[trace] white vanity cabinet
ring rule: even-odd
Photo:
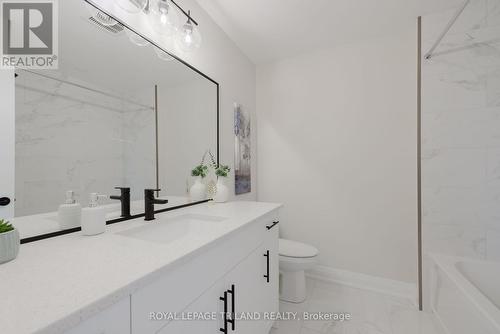
[[[132,322],[132,334],[146,334],[151,333],[172,334],[187,333],[191,334],[230,333],[267,334],[272,324],[269,319],[263,319],[266,312],[278,312],[278,282],[279,278],[278,265],[278,226],[276,225],[269,229],[278,218],[274,212],[247,225],[210,249],[168,272],[149,285],[133,294],[131,298]],[[162,312],[179,317],[200,317],[202,314],[204,319],[191,320],[179,319],[171,321],[149,320],[150,312]],[[230,314],[225,322],[223,316],[224,311],[230,313],[234,311],[237,316],[233,323]],[[260,319],[248,320],[244,319],[259,314]],[[212,315],[216,315],[215,321]]]
[[[277,267],[278,261],[278,227],[268,231],[262,243],[228,273],[182,311],[181,315],[201,317],[201,319],[191,320],[174,320],[161,329],[158,333],[163,334],[204,334],[213,333],[268,334],[273,322],[266,316],[278,311],[279,306],[278,295],[279,272]],[[233,311],[236,316],[233,323],[232,317]],[[223,316],[225,312],[227,316],[225,320]],[[212,319],[215,314],[217,319]]]
[[[274,230],[270,230],[263,243],[255,250],[242,262],[225,277],[226,286],[228,286],[229,291],[228,312],[236,312],[237,316],[235,323],[235,332],[243,334],[268,333],[271,327],[272,323],[268,316],[279,311],[279,294],[278,247],[278,230],[276,226]],[[228,333],[232,333],[232,324],[228,323]],[[232,303],[232,295],[234,285],[234,306]]]
[[[103,311],[81,323],[72,329],[66,332],[66,334],[125,334],[130,333],[130,298],[125,298]]]

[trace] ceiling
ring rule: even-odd
[[[196,0],[253,62],[261,63],[289,57],[293,55],[328,46],[344,44],[393,32],[405,24],[409,24],[420,15],[447,9],[459,4],[464,0],[250,0]]]

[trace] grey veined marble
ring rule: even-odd
[[[500,0],[472,0],[437,49],[433,58],[423,60],[422,172],[424,251],[491,260],[500,259],[500,227],[499,193],[500,189]],[[423,16],[423,41],[425,52],[429,49],[443,29],[443,25],[454,14],[452,10]]]

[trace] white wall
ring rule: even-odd
[[[14,71],[10,70],[0,69],[0,99],[1,103],[0,108],[0,191],[0,197],[9,197],[12,201],[9,206],[0,206],[0,219],[11,219],[14,215],[14,200],[15,186],[14,182],[15,172],[15,163],[14,159],[15,151],[15,106]]]
[[[194,17],[197,21],[203,37],[203,44],[199,50],[191,54],[182,54],[178,51],[173,50],[183,59],[218,82],[220,86],[220,124],[221,162],[225,164],[234,165],[233,103],[238,102],[253,115],[255,115],[255,97],[256,83],[255,66],[236,46],[227,36],[199,6],[194,0],[181,0],[177,2],[183,7],[191,10]],[[100,0],[95,0],[95,3],[124,21],[136,30],[151,38],[168,50],[172,50],[172,46],[157,34],[151,30],[147,22],[148,18],[143,15],[131,15],[115,7],[112,1]],[[256,139],[254,135],[253,156],[253,192],[249,194],[238,196],[237,199],[256,200]],[[234,174],[232,173],[230,179],[230,189],[234,189]]]
[[[408,282],[416,282],[417,252],[416,233],[416,21],[398,29],[397,35],[302,55],[257,67],[258,149],[258,199],[262,201],[277,201],[285,204],[281,219],[281,236],[309,243],[318,247],[321,253],[319,260],[322,265]]]

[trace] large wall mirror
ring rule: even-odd
[[[157,208],[162,209],[182,206],[191,203],[187,191],[191,182],[190,171],[209,149],[218,158],[218,84],[195,69],[168,54],[119,22],[103,22],[97,9],[83,0],[65,0],[59,2],[59,70],[16,70],[16,142],[15,223],[24,239],[75,228],[58,222],[58,207],[65,202],[67,191],[73,191],[75,200],[84,207],[88,205],[89,194],[120,195],[116,187],[131,187],[131,215],[139,215],[144,213],[144,189],[161,187],[158,197],[169,199],[169,203]],[[107,220],[120,220],[120,201],[108,199],[101,203],[109,209]]]

